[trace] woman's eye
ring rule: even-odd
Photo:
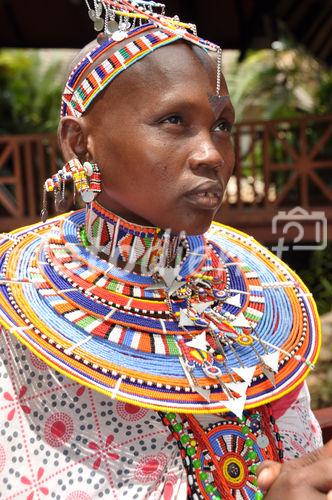
[[[215,130],[219,131],[226,132],[230,133],[232,130],[232,125],[229,121],[225,120],[223,120],[216,124]]]
[[[162,123],[167,123],[175,125],[178,125],[183,124],[183,120],[181,116],[174,114],[176,115],[172,115],[162,120]]]

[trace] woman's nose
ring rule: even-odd
[[[224,166],[224,160],[221,153],[216,147],[211,138],[204,138],[200,137],[202,138],[196,140],[188,159],[189,163],[191,169],[196,171],[200,169],[218,169]]]

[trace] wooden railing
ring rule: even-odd
[[[293,119],[239,123],[236,127],[234,135],[234,141],[236,156],[236,195],[229,201],[241,209],[248,202],[253,206],[263,206],[267,208],[286,205],[290,202],[307,209],[316,204],[332,203],[332,187],[331,176],[321,174],[326,171],[332,172],[332,115],[311,116]],[[241,186],[244,172],[250,179],[247,185]],[[326,179],[330,180],[330,185],[326,184]]]
[[[322,116],[309,116],[284,120],[245,122],[237,124],[234,133],[234,143],[236,159],[235,171],[230,181],[224,205],[218,214],[217,219],[245,230],[264,242],[276,241],[279,236],[285,236],[285,241],[294,239],[294,230],[283,235],[281,227],[277,227],[274,234],[271,222],[273,218],[279,214],[300,207],[302,215],[306,212],[316,212],[317,217],[325,217],[327,233],[332,239],[332,114]],[[316,241],[316,221],[314,216],[301,222],[303,226],[304,240]]]
[[[329,408],[324,408],[317,410],[314,412],[322,430],[323,437],[324,443],[325,443],[332,439],[332,407],[327,407]]]
[[[272,233],[271,220],[279,212],[299,207],[307,211],[320,211],[327,218],[328,232],[332,233],[332,114],[323,116],[310,116],[286,120],[247,122],[237,124],[234,131],[234,143],[236,159],[235,174],[231,177],[223,205],[217,216],[218,220],[247,231],[265,242],[276,240],[277,235]],[[21,136],[0,136],[0,230],[4,231],[38,220],[40,210],[43,180],[61,167],[61,160],[55,135],[49,134]],[[307,239],[314,239],[315,221],[308,221],[305,234]]]
[[[38,220],[40,212],[43,181],[62,166],[57,144],[57,137],[53,134],[36,134],[32,135],[18,135],[0,136],[0,231],[6,231],[20,225],[25,225]]]

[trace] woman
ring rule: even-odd
[[[121,0],[96,5],[88,11],[97,28],[101,28],[101,7],[106,8],[106,27],[120,14],[120,24],[110,39],[103,35],[74,66],[64,91],[59,136],[66,165],[45,184],[43,223],[5,235],[1,245],[1,314],[4,368],[2,374],[3,406],[2,443],[4,498],[28,497],[87,498],[263,498],[255,477],[258,464],[267,459],[281,461],[320,446],[320,434],[309,407],[309,397],[302,381],[317,357],[319,346],[318,318],[311,296],[295,274],[251,238],[225,226],[210,225],[221,201],[235,162],[230,133],[235,116],[221,72],[221,49],[189,33],[187,26],[152,10],[160,4]],[[53,191],[56,207],[63,202],[66,181],[72,181],[87,207],[47,222],[46,192]],[[129,28],[128,18],[154,22]]]

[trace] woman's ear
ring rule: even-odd
[[[72,117],[65,117],[60,120],[58,131],[58,137],[64,159],[66,163],[73,158],[77,158],[81,161],[86,160],[87,150],[87,138],[84,129],[83,119]]]

